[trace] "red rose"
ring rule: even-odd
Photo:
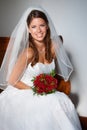
[[[41,74],[35,77],[33,81],[34,86],[33,89],[33,90],[35,93],[43,95],[43,94],[47,94],[55,92],[58,85],[58,83],[57,79],[55,79],[52,75],[48,74],[43,74],[45,73]]]

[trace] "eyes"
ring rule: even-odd
[[[31,25],[32,30],[33,29],[38,27],[37,25]],[[39,27],[45,27],[46,27],[46,24],[40,24]]]

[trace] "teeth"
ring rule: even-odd
[[[38,37],[41,37],[43,35],[41,34],[37,34]]]
[[[41,37],[43,35],[38,35],[36,36]]]

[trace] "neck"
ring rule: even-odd
[[[45,52],[45,46],[44,42],[35,42],[37,50],[39,51],[37,52]]]
[[[39,53],[44,53],[45,52],[45,48],[40,48],[42,49],[39,48],[37,49]]]

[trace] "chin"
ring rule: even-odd
[[[44,36],[43,38],[39,38],[35,39],[35,40],[40,42],[44,40]]]

